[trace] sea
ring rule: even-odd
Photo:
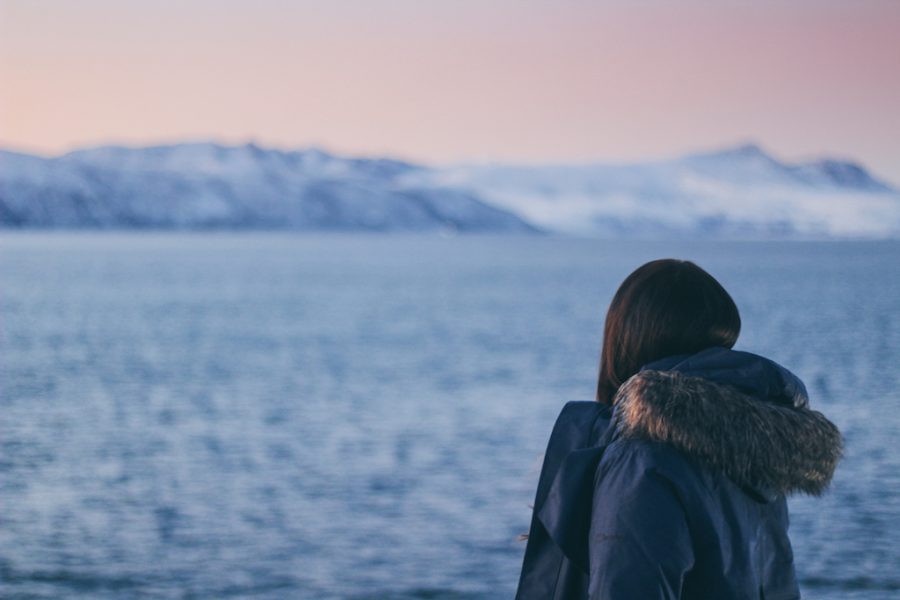
[[[794,496],[789,501],[795,562],[805,599],[900,599],[900,242],[806,242],[610,241],[542,236],[135,232],[18,232],[0,231],[0,598],[41,599],[241,598],[254,599],[510,599],[515,592],[542,453],[557,413],[566,401],[592,399],[605,311],[616,288],[629,272],[650,259],[673,257],[693,260],[721,281],[742,311],[743,329],[736,349],[763,354],[787,366],[806,382],[813,404],[844,432],[846,451],[829,491],[821,498]]]

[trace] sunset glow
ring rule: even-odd
[[[2,147],[52,154],[77,146],[110,143],[142,144],[189,139],[210,139],[291,147],[318,145],[343,153],[392,155],[433,162],[487,159],[509,161],[631,160],[755,140],[782,158],[793,159],[829,154],[861,160],[877,174],[900,183],[900,3],[890,1],[704,2],[633,1],[375,0],[216,2],[197,0],[151,2],[0,0],[0,143]]]

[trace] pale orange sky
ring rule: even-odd
[[[0,0],[0,146],[52,155],[77,146],[107,143],[142,144],[200,138],[288,147],[319,145],[336,152],[391,155],[430,162],[488,159],[526,162],[642,159],[755,140],[782,158],[795,159],[827,154],[857,159],[894,183],[900,183],[900,1],[892,0],[717,0],[257,0],[253,2],[188,0]]]

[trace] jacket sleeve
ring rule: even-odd
[[[595,488],[591,517],[589,550],[590,556],[590,578],[589,597],[593,600],[675,600],[681,598],[683,580],[695,561],[686,512],[671,480],[660,474],[634,453],[619,454],[611,463],[601,464]]]

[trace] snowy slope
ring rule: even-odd
[[[853,163],[831,159],[799,164],[783,164],[753,144],[665,161],[621,165],[609,164],[540,166],[480,165],[428,167],[392,160],[339,157],[319,150],[279,151],[249,145],[230,147],[206,142],[142,148],[106,147],[82,150],[51,159],[0,151],[0,227],[113,228],[263,228],[267,229],[413,231],[440,230],[521,232],[542,229],[554,232],[607,237],[682,237],[782,239],[900,238],[900,193]]]
[[[587,235],[657,237],[830,238],[900,238],[900,192],[870,176],[861,166],[848,162],[828,160],[793,165],[780,162],[753,144],[716,152],[693,155],[674,160],[624,165],[539,166],[535,167],[493,165],[455,166],[436,171],[407,174],[412,179],[428,178],[433,185],[459,186],[550,230]]]
[[[78,151],[50,159],[0,151],[0,226],[74,228],[265,228],[311,230],[378,230],[535,231],[531,226],[507,211],[486,205],[473,193],[429,183],[426,187],[399,181],[399,176],[420,168],[406,163],[381,159],[345,159],[316,150],[288,152],[263,149],[251,144],[232,148],[207,142],[143,148],[105,147]]]

